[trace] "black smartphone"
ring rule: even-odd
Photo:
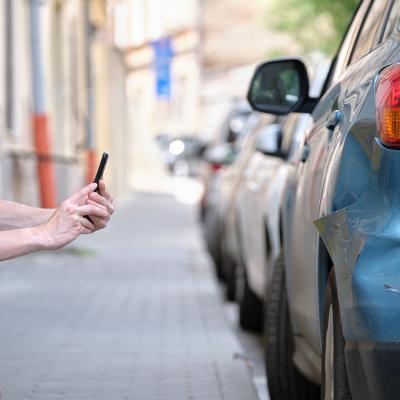
[[[96,175],[93,182],[96,183],[97,183],[97,187],[95,191],[98,193],[99,192],[99,188],[98,185],[100,180],[102,179],[107,162],[109,157],[108,153],[104,152],[100,161],[97,171]]]
[[[107,162],[109,157],[108,153],[104,152],[100,161],[93,183],[97,183],[97,186],[95,192],[99,193],[99,189],[98,184],[99,186],[99,181],[102,179]],[[85,215],[84,218],[87,218],[89,221],[93,222],[92,221],[89,216]]]

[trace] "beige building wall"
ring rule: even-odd
[[[81,150],[85,139],[86,94],[84,32],[85,22],[83,18],[83,0],[69,0],[67,1],[56,1],[48,2],[45,12],[45,22],[43,26],[43,36],[45,56],[46,97],[50,118],[51,129],[54,139],[53,147],[55,154],[66,157],[73,158],[77,156],[77,151]]]
[[[85,166],[84,152],[85,148],[85,128],[86,106],[85,102],[86,84],[85,78],[84,33],[83,4],[82,0],[68,0],[60,1],[54,0],[46,3],[43,7],[43,25],[42,33],[44,61],[45,87],[45,95],[46,105],[49,117],[49,128],[52,141],[52,149],[56,160],[54,164],[56,175],[57,198],[60,202],[84,184]]]
[[[35,180],[35,164],[32,152],[31,119],[31,88],[30,65],[29,22],[28,2],[21,0],[2,1],[0,5],[1,30],[0,37],[0,67],[1,71],[0,82],[0,198],[12,200],[18,200],[32,204],[37,204],[37,186]],[[7,2],[12,12],[12,19],[6,12]],[[6,23],[10,25],[11,35],[6,35]],[[11,48],[11,53],[6,51]],[[6,97],[8,92],[11,97]]]
[[[124,61],[120,52],[108,44],[101,41],[94,43],[93,52],[94,106],[94,120],[95,144],[99,157],[104,152],[108,152],[110,157],[104,177],[110,190],[115,198],[123,198],[128,194],[129,190],[127,179],[127,158],[128,150],[127,146],[128,128],[126,90],[126,71]]]
[[[117,199],[127,193],[124,163],[126,127],[126,97],[125,93],[126,75],[122,57],[113,44],[108,34],[107,2],[103,0],[90,0],[89,13],[91,34],[89,47],[86,41],[87,22],[85,18],[85,0],[54,0],[47,3],[45,11],[44,37],[46,80],[46,91],[52,136],[54,140],[54,152],[60,161],[56,167],[57,180],[60,184],[58,190],[59,199],[65,198],[69,194],[85,183],[87,167],[87,128],[86,123],[89,116],[88,105],[87,48],[90,52],[91,67],[92,101],[93,109],[91,118],[94,138],[94,147],[99,160],[103,151],[110,152],[110,158],[105,177],[109,189]]]
[[[85,183],[87,143],[86,120],[88,113],[88,101],[86,24],[84,6],[87,0],[49,0],[41,3],[41,28],[46,110],[49,117],[49,125],[56,176],[58,201],[62,200]],[[0,4],[0,67],[2,72],[0,76],[0,197],[35,205],[39,205],[35,150],[33,144],[30,21],[29,0],[3,0]],[[116,48],[109,33],[109,23],[106,0],[90,0],[90,15],[93,32],[90,45],[92,58],[93,96],[94,111],[93,122],[96,150],[100,156],[103,151],[109,151],[111,156],[106,176],[109,180],[109,187],[116,198],[127,192],[125,156],[126,152],[126,72],[123,57]],[[7,12],[7,5],[12,7],[12,19]],[[12,35],[6,32],[8,21]],[[7,113],[13,117],[7,119]]]
[[[127,88],[128,92],[129,118],[132,128],[129,137],[128,174],[128,179],[130,186],[133,190],[157,190],[162,181],[165,176],[165,172],[161,164],[159,154],[155,140],[157,121],[155,117],[157,105],[154,89],[155,84],[154,75],[149,69],[143,69],[129,74]]]
[[[110,157],[104,177],[110,190],[115,198],[124,198],[130,191],[127,175],[127,163],[129,151],[127,145],[129,130],[129,126],[127,114],[127,97],[126,92],[127,72],[122,52],[115,47],[109,29],[109,16],[107,12],[107,2],[96,0],[92,2],[91,14],[96,31],[93,42],[92,47],[93,99],[94,112],[93,119],[93,125],[95,137],[95,146],[100,159],[102,152],[108,152]]]
[[[171,0],[167,2],[160,0],[115,0],[110,2],[110,12],[114,42],[124,52],[128,73],[128,81],[127,88],[130,129],[127,143],[129,147],[128,164],[128,180],[133,190],[162,190],[165,183],[166,171],[162,163],[161,156],[155,139],[158,134],[167,134],[174,136],[193,134],[197,135],[199,130],[199,115],[198,111],[200,78],[199,51],[199,0]],[[169,36],[175,54],[171,62],[171,95],[169,99],[157,98],[154,63],[154,54],[152,42]]]
[[[0,31],[1,72],[0,83],[0,197],[34,205],[39,205],[35,150],[33,144],[32,115],[31,46],[29,1],[21,0],[13,0],[8,2],[12,9],[11,36],[6,34],[6,29]],[[77,48],[79,29],[79,17],[78,0],[74,0],[59,2],[54,0],[45,2],[41,5],[42,49],[45,84],[45,98],[50,123],[49,127],[53,148],[53,154],[56,159],[55,166],[59,201],[82,184],[80,172],[82,168],[79,155],[79,143],[81,143],[82,130],[79,119],[79,102],[74,99],[79,89],[75,81],[79,74],[77,70]],[[1,26],[5,28],[7,1],[2,1],[0,5]],[[6,59],[11,63],[12,75],[7,75]],[[13,96],[6,98],[6,80]],[[7,109],[11,109],[12,117],[11,121],[6,120]],[[12,47],[12,55],[6,54],[7,43]]]

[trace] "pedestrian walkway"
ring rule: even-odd
[[[202,246],[193,207],[177,203],[171,196],[135,195],[132,201],[117,212],[109,228],[95,235],[82,237],[74,246],[56,253],[43,253],[0,264],[0,382],[3,394],[2,400],[187,400],[255,400],[256,396],[247,366],[244,361],[233,355],[241,352],[236,338],[225,318],[217,286],[214,281],[211,267]]]

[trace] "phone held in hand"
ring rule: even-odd
[[[97,185],[95,192],[99,193],[99,181],[102,179],[107,162],[109,157],[108,153],[104,152],[100,161],[93,183],[96,183]],[[90,218],[89,216],[83,216],[86,218],[91,222],[93,222]]]
[[[102,179],[107,162],[109,157],[108,153],[104,152],[100,161],[97,171],[96,175],[93,182],[97,184],[96,192],[99,193],[99,181]]]

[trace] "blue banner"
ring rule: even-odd
[[[166,37],[159,40],[152,42],[152,45],[154,53],[154,66],[156,78],[156,93],[158,98],[164,98],[169,99],[171,96],[171,63],[174,55],[172,47],[171,38]]]

